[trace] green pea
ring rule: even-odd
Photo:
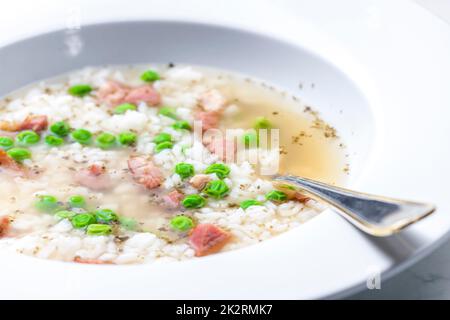
[[[263,117],[260,117],[256,119],[254,125],[254,129],[258,130],[261,129],[270,129],[272,126],[270,122],[267,118]]]
[[[188,121],[182,120],[180,120],[176,122],[171,126],[175,129],[180,130],[191,130],[191,126]]]
[[[161,107],[159,110],[158,114],[171,118],[175,120],[179,119],[178,118],[176,114],[174,109],[169,107]]]
[[[31,157],[31,153],[28,149],[20,148],[12,148],[7,151],[8,156],[14,159],[15,161],[20,162],[24,161],[24,160],[32,158]]]
[[[102,149],[107,149],[111,148],[115,146],[117,140],[115,136],[109,133],[103,132],[105,133],[101,133],[96,139],[96,145]]]
[[[113,210],[107,209],[99,209],[94,212],[96,218],[98,222],[107,223],[111,223],[117,221],[118,221],[118,216]]]
[[[196,194],[191,194],[193,195],[187,195],[181,202],[184,207],[188,209],[195,209],[202,208],[206,203],[206,199],[201,196]]]
[[[242,209],[246,209],[252,206],[259,206],[263,205],[263,203],[259,201],[251,199],[252,200],[245,200],[242,202],[241,202],[240,206]]]
[[[88,94],[93,90],[91,86],[86,84],[79,84],[77,85],[72,86],[68,89],[68,93],[74,96],[81,97],[82,97]]]
[[[143,72],[140,77],[141,79],[142,80],[146,82],[152,82],[156,81],[160,79],[160,76],[156,71],[152,70],[148,70],[144,72]]]
[[[64,121],[60,121],[55,123],[50,126],[50,131],[56,135],[62,137],[66,137],[70,132],[70,127],[68,123]]]
[[[171,219],[170,224],[171,227],[175,230],[184,232],[189,230],[193,228],[194,226],[194,224],[191,218],[190,218],[186,216],[180,215]]]
[[[45,137],[45,143],[50,146],[59,146],[63,144],[64,143],[64,139],[60,137],[53,135],[49,135]]]
[[[255,132],[251,132],[244,134],[243,139],[243,140],[246,147],[252,147],[256,146],[256,148],[259,144],[259,137],[257,133]]]
[[[63,219],[69,219],[73,218],[76,214],[76,213],[71,211],[65,210],[60,210],[62,211],[57,211],[55,214],[56,217],[62,220]]]
[[[115,113],[113,114],[123,114],[127,112],[128,110],[132,110],[133,111],[137,110],[137,106],[133,104],[129,103],[124,103],[120,105],[116,106],[113,112]]]
[[[131,132],[123,132],[118,135],[118,140],[121,145],[130,146],[135,145],[137,140],[137,136],[135,133]]]
[[[120,218],[119,216],[119,222],[121,226],[127,230],[133,231],[137,229],[138,225],[138,223],[135,219],[121,216]]]
[[[57,198],[51,195],[40,195],[35,203],[35,207],[40,211],[45,212],[53,212],[61,206],[58,202]]]
[[[282,202],[287,200],[287,195],[283,192],[276,190],[272,190],[265,195],[266,199],[275,202]]]
[[[229,188],[223,180],[215,180],[208,182],[208,183],[203,191],[208,195],[214,198],[219,199],[223,198],[224,197],[228,194],[229,190]]]
[[[74,131],[73,131],[71,135],[74,140],[79,143],[83,145],[87,145],[91,143],[92,137],[92,136],[91,132],[85,129],[78,129]]]
[[[192,164],[184,163],[178,163],[175,167],[175,173],[176,173],[183,179],[185,179],[194,175],[194,167]]]
[[[37,144],[40,140],[40,136],[35,132],[31,130],[21,131],[16,137],[16,143],[22,146],[27,146]]]
[[[90,213],[80,213],[82,214],[78,214],[72,217],[71,222],[74,228],[78,228],[77,229],[86,227],[89,225],[94,224],[96,223],[96,219],[94,215]]]
[[[170,134],[166,133],[160,133],[154,137],[153,142],[157,144],[168,141],[169,142],[173,141],[172,140],[172,136]]]
[[[167,141],[163,142],[162,142],[156,145],[155,150],[158,153],[165,149],[170,149],[174,146],[173,145],[171,142]]]
[[[80,195],[74,195],[70,197],[68,202],[69,202],[70,207],[75,208],[85,208],[86,206],[86,201],[84,197]]]
[[[209,174],[215,173],[219,179],[223,179],[227,177],[228,176],[230,172],[230,168],[227,166],[223,164],[215,163],[217,164],[213,164],[207,167],[204,173]]]
[[[112,233],[112,227],[108,225],[100,224],[90,224],[89,226],[88,224],[86,231],[87,235],[92,235],[96,236],[109,235]]]
[[[0,148],[6,151],[7,150],[8,150],[14,146],[14,140],[12,138],[8,137],[0,137]]]

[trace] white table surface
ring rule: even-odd
[[[406,270],[394,277],[385,281],[381,279],[381,290],[367,290],[348,298],[353,299],[450,299],[450,242],[447,243],[435,251],[430,255],[410,268]],[[416,0],[420,5],[448,23],[450,23],[450,0]]]
[[[430,255],[410,268],[390,279],[381,279],[381,290],[368,290],[349,297],[351,299],[450,299],[450,241]],[[450,24],[450,0],[414,0],[418,3],[444,21]]]

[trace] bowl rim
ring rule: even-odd
[[[446,225],[444,229],[438,230],[440,233],[438,237],[429,237],[429,231],[423,233],[426,240],[426,245],[422,246],[415,250],[408,256],[401,261],[395,261],[392,263],[384,258],[380,256],[373,257],[376,261],[378,259],[383,260],[384,264],[382,263],[382,268],[384,272],[382,277],[390,277],[394,275],[404,269],[418,260],[424,257],[434,249],[448,239],[450,235],[449,234],[450,228]],[[297,297],[307,297],[305,298],[313,297],[317,297],[338,298],[343,297],[349,294],[354,293],[364,288],[364,282],[361,282],[358,278],[357,284],[353,283],[343,287],[342,286],[335,290],[328,292],[328,294],[324,292],[321,294],[314,293],[310,295],[298,293]],[[352,233],[351,228],[336,217],[331,214],[321,214],[325,216],[321,220],[326,219],[331,222],[339,225],[339,231],[347,232]],[[417,233],[421,234],[421,226],[424,224],[420,224],[411,231],[411,233],[417,232]],[[417,14],[421,15],[409,7],[408,14],[413,18]],[[431,28],[436,28],[437,24],[428,19],[427,22]],[[448,208],[447,203],[442,202],[442,209]],[[312,219],[314,220],[305,225],[306,226],[313,223],[317,219]],[[291,292],[292,295],[289,297],[296,297],[295,292]],[[449,95],[445,96],[445,101],[450,101],[448,96]],[[240,252],[244,252],[247,248],[238,250]],[[443,64],[448,69],[449,63]],[[43,265],[43,261],[35,264]],[[309,47],[302,46],[306,51]],[[94,269],[97,267],[89,266],[90,269]],[[318,54],[317,52],[313,51],[314,56]],[[237,30],[241,31],[243,30],[237,27]],[[450,34],[449,30],[447,29],[446,33]],[[84,266],[77,266],[83,269],[84,269]],[[440,220],[443,222],[448,223],[448,221]],[[130,266],[125,267],[128,268],[135,268]],[[384,5],[379,5],[385,9]],[[403,48],[403,50],[407,50],[409,48]],[[327,58],[326,62],[329,63],[330,62]],[[439,119],[434,119],[439,123]],[[442,219],[442,214],[438,216]],[[364,241],[363,238],[362,236],[360,240]],[[441,203],[442,199],[439,199],[440,203]],[[432,223],[429,227],[433,227]],[[284,238],[292,238],[287,236]],[[3,44],[0,48],[0,51],[3,46]],[[161,20],[165,22],[168,20]],[[28,37],[27,39],[35,37]],[[446,153],[444,156],[448,156]],[[184,264],[186,262],[180,262]],[[181,20],[176,20],[179,22]],[[437,79],[442,79],[438,77]],[[26,264],[28,262],[23,262]],[[441,162],[438,163],[441,165]],[[217,26],[221,26],[220,24]],[[337,68],[341,70],[341,68]]]

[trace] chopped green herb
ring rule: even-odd
[[[223,179],[227,177],[228,176],[230,172],[230,168],[223,164],[217,163],[209,166],[208,166],[204,172],[204,173],[209,174],[215,173],[219,179]]]
[[[91,86],[86,84],[79,84],[77,85],[72,86],[68,89],[68,93],[74,96],[81,97],[82,97],[88,94],[93,90]]]
[[[219,199],[223,198],[224,197],[228,194],[229,190],[229,188],[226,183],[222,180],[215,180],[208,182],[208,183],[203,191],[208,195],[214,198]]]
[[[175,173],[176,173],[183,179],[189,178],[190,177],[194,175],[194,168],[192,164],[184,163],[178,163],[175,167]]]
[[[120,105],[116,106],[113,112],[115,113],[113,114],[123,114],[127,112],[128,110],[132,110],[133,111],[137,110],[137,106],[133,104],[129,103],[124,103]]]
[[[188,195],[182,200],[182,204],[185,208],[190,209],[195,209],[202,208],[206,203],[206,199],[201,196],[197,194],[191,194],[193,195]]]
[[[191,218],[188,217],[183,215],[179,215],[171,219],[170,224],[171,227],[175,230],[185,232],[193,228],[194,226],[194,224]]]

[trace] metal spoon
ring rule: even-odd
[[[367,194],[329,185],[327,184],[304,178],[293,176],[274,176],[273,178],[277,183],[278,188],[283,188],[298,191],[320,201],[326,202],[330,206],[358,228],[367,233],[376,236],[388,236],[393,234],[429,215],[435,211],[435,206],[430,204],[401,200]]]

